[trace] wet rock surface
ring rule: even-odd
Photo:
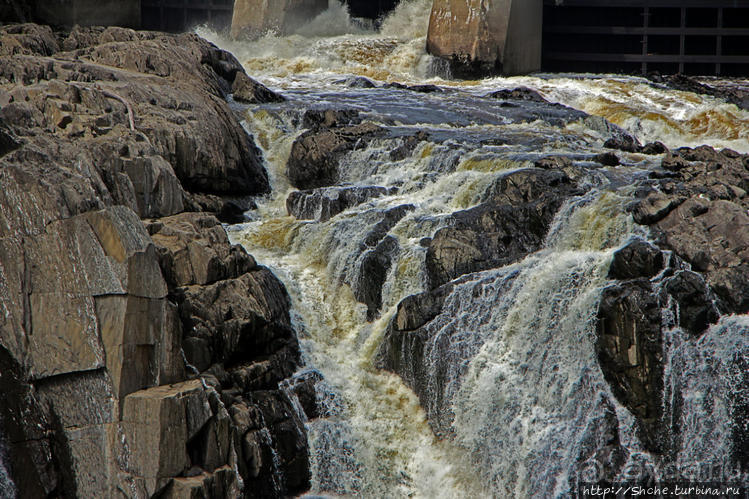
[[[680,74],[672,75],[651,74],[647,77],[655,83],[665,85],[670,88],[682,91],[709,95],[720,98],[737,105],[740,109],[749,109],[749,93],[746,89],[736,85],[723,86],[711,84],[713,82],[700,82],[695,78]]]
[[[656,179],[644,188],[643,197],[631,206],[636,222],[651,226],[657,236],[658,242],[663,248],[672,250],[696,271],[702,273],[719,300],[718,305],[723,313],[744,313],[749,311],[749,289],[746,284],[749,273],[749,238],[749,199],[746,194],[749,184],[749,157],[729,150],[718,151],[706,146],[693,149],[683,148],[667,154],[662,161],[663,169],[674,173],[666,178]]]
[[[332,187],[301,191],[295,191],[290,194],[286,201],[287,210],[289,214],[300,220],[315,220],[323,222],[350,208],[364,203],[371,199],[387,195],[394,194],[397,189],[377,186],[353,186],[349,187]]]
[[[358,147],[363,147],[371,140],[386,133],[381,127],[368,122],[360,123],[356,113],[331,111],[307,112],[304,117],[304,126],[311,128],[301,134],[293,143],[285,172],[292,186],[301,189],[310,189],[331,186],[337,183],[340,177],[338,166],[339,161],[344,154]]]
[[[299,345],[289,317],[289,300],[283,285],[239,246],[232,246],[214,214],[184,211],[212,207],[224,217],[234,197],[265,193],[270,189],[259,151],[224,101],[230,92],[252,91],[257,102],[275,98],[251,81],[234,57],[194,35],[167,35],[116,28],[78,28],[61,34],[36,24],[0,27],[0,309],[0,390],[4,394],[0,415],[9,451],[9,467],[20,497],[112,497],[125,490],[128,496],[197,497],[275,497],[303,492],[309,485],[306,432],[289,400],[277,387],[299,364]]]
[[[577,192],[575,185],[563,171],[556,170],[526,169],[504,175],[488,188],[485,194],[485,202],[473,208],[453,214],[447,228],[439,229],[428,245],[426,259],[428,278],[431,287],[435,288],[463,274],[500,267],[517,261],[540,248],[554,216],[566,198]]]
[[[651,227],[655,246],[637,240],[615,253],[609,276],[618,280],[605,290],[599,309],[598,354],[602,369],[620,401],[636,415],[641,424],[641,438],[650,449],[659,453],[672,453],[678,429],[671,428],[666,415],[662,413],[664,388],[661,383],[665,367],[661,352],[665,330],[677,326],[693,338],[700,338],[724,314],[744,313],[748,310],[746,281],[749,262],[746,237],[749,232],[746,192],[749,172],[747,156],[728,150],[718,151],[705,145],[694,149],[684,148],[665,153],[660,166],[671,175],[654,174],[635,191],[638,199],[629,206],[635,222]]]
[[[662,156],[661,169],[672,173],[664,177],[656,170],[635,189],[635,200],[628,206],[636,223],[650,226],[652,243],[636,238],[626,243],[614,253],[608,272],[609,283],[603,289],[596,311],[596,358],[615,397],[635,416],[638,439],[655,455],[674,456],[682,429],[673,427],[669,419],[680,407],[672,408],[663,382],[667,367],[667,332],[678,327],[693,341],[701,337],[725,314],[746,312],[745,291],[747,215],[746,183],[748,170],[746,156],[728,150],[718,151],[705,147],[667,151],[656,144],[649,147]],[[565,172],[573,173],[573,162],[565,156],[550,156],[537,160],[534,169],[516,171],[501,178],[484,193],[484,202],[477,207],[454,214],[447,226],[425,241],[431,290],[403,299],[389,325],[378,356],[378,365],[399,374],[418,396],[437,435],[451,432],[450,383],[465,361],[478,351],[482,338],[468,340],[457,331],[446,327],[445,302],[466,279],[478,279],[477,271],[502,267],[538,250],[548,228],[548,217],[556,213],[565,197],[579,192]],[[613,440],[593,447],[604,454],[594,458],[615,472],[623,463],[622,445]],[[506,247],[497,246],[504,227],[512,226]],[[743,433],[737,429],[732,446],[740,445]],[[489,244],[481,243],[483,235],[492,240]]]

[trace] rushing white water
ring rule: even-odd
[[[595,315],[613,252],[631,237],[643,237],[623,208],[631,195],[630,184],[660,162],[660,158],[622,153],[623,167],[586,169],[608,135],[601,122],[563,111],[554,114],[516,114],[483,95],[498,89],[529,86],[550,99],[605,118],[636,134],[643,141],[659,140],[671,147],[704,143],[748,152],[749,113],[711,98],[659,88],[640,78],[613,76],[549,75],[456,82],[434,76],[435,61],[424,52],[429,0],[404,0],[377,33],[362,27],[337,4],[290,37],[268,35],[254,42],[232,42],[203,29],[198,32],[237,55],[251,75],[280,90],[290,99],[287,103],[249,107],[245,124],[263,150],[274,193],[260,201],[252,222],[230,228],[232,236],[279,276],[290,292],[306,365],[299,376],[317,371],[325,378],[316,388],[321,417],[308,422],[314,494],[360,495],[366,497],[564,497],[570,495],[589,461],[611,446],[622,464],[656,467],[660,460],[644,451],[636,436],[634,417],[616,401],[604,379],[595,354]],[[421,402],[398,376],[374,368],[375,357],[399,301],[425,289],[425,249],[421,242],[446,224],[450,213],[480,204],[497,178],[550,154],[568,155],[583,169],[576,182],[589,192],[563,205],[541,250],[512,265],[463,277],[446,298],[442,311],[427,327],[429,342],[426,353],[431,396]],[[734,421],[748,405],[746,371],[747,317],[724,318],[700,340],[689,339],[678,329],[670,331],[664,346],[666,410],[683,432],[674,461],[707,460],[728,466],[736,460]],[[341,182],[350,186],[383,186],[394,190],[323,221],[302,221],[286,215],[285,199],[292,190],[284,169],[304,111],[310,108],[353,108],[390,132],[340,159]],[[382,304],[374,320],[367,321],[367,306],[354,299],[364,252],[362,242],[393,208],[404,212],[385,232],[395,240],[395,255],[382,288]],[[393,88],[350,88],[345,81],[352,76],[365,76],[380,84],[391,81],[439,84],[446,91],[429,95]],[[401,158],[391,158],[391,152],[418,129],[431,136]]]
[[[473,81],[451,81],[434,74],[435,60],[425,52],[426,36],[431,0],[404,0],[384,22],[380,32],[367,31],[351,21],[344,9],[335,0],[331,0],[331,8],[293,36],[279,37],[269,34],[254,42],[241,42],[228,40],[207,29],[198,29],[199,34],[233,52],[242,62],[251,75],[274,87],[285,89],[323,88],[340,92],[339,80],[348,75],[364,76],[380,82],[430,83],[452,87],[472,95],[482,95],[490,91],[524,85],[538,90],[548,99],[603,117],[635,134],[643,141],[661,141],[670,147],[693,146],[707,144],[716,147],[729,147],[741,152],[749,152],[749,111],[743,110],[712,97],[662,88],[638,77],[607,75],[542,75],[527,77],[495,78]]]
[[[0,419],[0,499],[15,499],[16,495],[15,485],[10,475],[8,468],[5,463],[7,462],[7,457],[3,433],[2,432],[2,422]]]
[[[679,451],[674,462],[678,468],[695,474],[699,481],[732,481],[741,476],[737,460],[747,460],[747,437],[749,433],[749,322],[749,316],[725,316],[696,341],[678,329],[671,331],[667,338],[670,343],[667,348],[668,355],[665,373],[665,405],[671,426],[679,429],[678,441],[673,444]],[[743,448],[735,448],[733,441],[743,442]],[[743,477],[743,483],[749,482],[748,475]]]

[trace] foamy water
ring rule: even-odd
[[[198,29],[200,35],[229,50],[239,58],[250,75],[279,90],[307,89],[311,88],[344,91],[337,82],[348,75],[363,76],[381,83],[395,81],[410,84],[430,83],[452,87],[474,95],[480,95],[500,89],[527,86],[541,92],[546,98],[604,118],[626,129],[645,142],[658,140],[673,148],[706,144],[716,147],[728,147],[741,152],[749,152],[749,112],[712,97],[661,88],[641,78],[610,75],[582,75],[497,78],[475,81],[452,81],[434,74],[440,66],[425,50],[431,0],[404,0],[384,22],[379,32],[365,29],[350,20],[344,7],[334,0],[330,8],[292,36],[278,37],[271,33],[253,42],[230,41],[207,29]]]
[[[318,370],[326,380],[318,388],[318,400],[327,408],[322,418],[308,422],[313,480],[312,494],[359,495],[366,497],[566,497],[572,492],[583,457],[606,445],[607,432],[615,431],[631,462],[656,462],[637,441],[634,417],[613,398],[593,352],[595,315],[612,253],[631,237],[648,238],[624,211],[634,179],[660,163],[660,158],[618,152],[625,166],[588,171],[578,182],[590,191],[569,201],[558,213],[544,247],[519,263],[469,276],[449,294],[442,312],[429,326],[432,342],[426,358],[435,367],[452,358],[442,391],[448,438],[437,438],[416,395],[396,375],[375,369],[375,358],[392,315],[401,299],[426,289],[425,249],[420,242],[446,225],[452,212],[478,205],[496,179],[549,154],[596,154],[607,137],[593,119],[509,121],[495,102],[482,97],[492,91],[524,85],[537,90],[548,99],[606,119],[634,133],[643,142],[658,140],[671,147],[706,144],[748,152],[749,113],[713,98],[660,88],[641,78],[605,75],[541,75],[456,82],[440,76],[440,65],[424,51],[430,0],[404,0],[378,32],[361,27],[337,3],[290,37],[268,34],[257,41],[231,42],[203,29],[198,33],[236,54],[250,75],[288,96],[287,103],[249,107],[245,124],[263,150],[274,193],[260,201],[252,222],[230,228],[231,236],[277,274],[289,289],[307,370]],[[304,110],[310,108],[355,108],[371,120],[398,132],[346,154],[340,161],[341,182],[356,186],[394,187],[394,193],[371,200],[324,221],[297,220],[286,214],[285,200],[292,189],[284,170]],[[408,205],[408,211],[388,232],[398,246],[383,287],[382,304],[375,319],[367,322],[367,306],[356,301],[354,289],[365,252],[361,243],[387,210]],[[726,344],[746,324],[743,318],[713,329],[700,365],[684,375],[698,377],[726,356]],[[430,94],[383,88],[348,88],[346,78],[363,75],[377,83],[438,84],[449,91]],[[436,140],[422,143],[403,159],[393,160],[389,153],[401,143],[398,134],[425,130]],[[688,340],[668,355],[672,366],[685,362],[694,347]],[[731,436],[724,412],[712,413],[710,432]],[[734,386],[724,379],[726,388],[713,394],[717,403],[726,403]],[[703,445],[698,450],[707,458],[726,461],[730,458]],[[708,435],[706,427],[693,424],[688,435],[695,441]],[[702,389],[698,382],[686,381],[692,394]]]

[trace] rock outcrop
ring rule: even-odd
[[[377,365],[397,373],[418,396],[433,429],[439,435],[449,435],[452,421],[451,397],[457,385],[449,381],[459,378],[464,372],[470,358],[477,353],[483,341],[481,337],[455,329],[440,329],[431,322],[442,312],[446,299],[458,285],[470,278],[471,273],[502,267],[518,261],[541,248],[554,216],[567,198],[581,192],[573,181],[561,170],[550,165],[550,169],[528,168],[514,171],[501,176],[485,190],[481,204],[474,208],[454,213],[444,228],[438,230],[433,238],[424,242],[427,248],[426,265],[429,290],[406,298],[399,303],[397,311],[387,328],[378,356]],[[513,272],[504,282],[501,289],[492,289],[493,293],[507,292],[517,274]],[[453,341],[459,342],[461,347],[455,348]]]
[[[724,314],[746,313],[749,308],[747,284],[749,259],[749,221],[746,189],[749,185],[749,157],[729,150],[718,151],[706,146],[694,149],[684,148],[665,153],[661,166],[637,191],[638,199],[629,206],[635,222],[649,226],[658,248],[643,242],[633,242],[616,253],[608,275],[617,281],[604,290],[598,313],[598,355],[602,370],[618,399],[638,417],[641,440],[654,452],[669,453],[674,431],[664,419],[663,380],[664,372],[663,335],[666,328],[679,326],[691,338],[698,338]],[[674,253],[668,258],[663,254],[663,249]]]
[[[371,199],[387,195],[394,194],[397,189],[377,186],[351,186],[349,187],[332,187],[301,191],[295,191],[290,194],[286,201],[287,212],[296,218],[302,220],[316,220],[322,222],[326,221],[349,208],[362,204]]]
[[[723,313],[744,313],[749,311],[749,217],[749,198],[746,193],[749,188],[749,157],[729,150],[718,151],[706,146],[693,149],[685,148],[666,154],[661,165],[668,175],[657,174],[652,182],[640,190],[640,199],[631,206],[636,222],[651,226],[663,248],[672,250],[696,271],[702,273],[719,299],[719,306]]]
[[[78,28],[62,34],[36,24],[0,27],[0,310],[0,417],[9,453],[9,469],[20,497],[136,497],[249,496],[275,497],[303,492],[309,485],[306,434],[299,413],[277,385],[299,365],[299,346],[289,316],[289,299],[282,284],[240,247],[231,245],[218,220],[211,213],[185,212],[210,205],[219,213],[227,203],[221,196],[247,196],[269,192],[268,180],[258,149],[234,117],[224,98],[249,78],[234,57],[192,34],[175,36],[116,28]]]
[[[565,199],[576,192],[576,186],[565,173],[559,170],[524,169],[504,175],[488,188],[484,196],[485,201],[476,207],[453,214],[447,227],[438,230],[427,246],[426,265],[430,287],[436,288],[463,274],[500,267],[519,260],[530,253],[540,249],[554,216]]]
[[[292,186],[304,190],[335,185],[339,179],[338,163],[343,155],[358,147],[362,147],[372,139],[382,135],[386,132],[380,127],[371,123],[361,123],[356,113],[330,111],[324,112],[309,111],[304,115],[303,124],[311,129],[302,133],[293,143],[286,169],[286,174]]]

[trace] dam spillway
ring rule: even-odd
[[[200,24],[206,24],[218,27],[224,27],[230,24],[235,0],[141,0],[141,8],[142,28],[147,29],[175,32],[184,31]]]
[[[647,73],[652,72],[723,76],[739,76],[749,74],[749,3],[732,0],[621,0],[603,2],[599,0],[565,0],[561,6],[552,0],[546,0],[544,8],[543,46],[543,69],[547,71],[579,71],[586,72]]]

